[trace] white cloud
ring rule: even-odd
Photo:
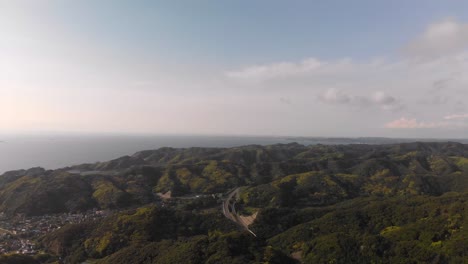
[[[359,107],[364,107],[375,106],[383,110],[388,111],[395,111],[403,109],[404,107],[403,103],[399,100],[394,97],[389,95],[384,92],[380,91],[374,93],[370,96],[354,95],[350,95],[343,92],[343,91],[332,88],[325,91],[318,96],[319,101],[329,104],[342,105],[347,105]]]
[[[285,77],[308,73],[313,71],[321,67],[321,62],[314,58],[308,58],[298,63],[288,62],[284,62],[274,63],[270,65],[258,65],[250,66],[240,70],[227,72],[226,75],[231,78],[243,79],[266,80],[281,77]]]
[[[7,12],[0,11],[0,27],[5,41],[0,41],[0,108],[0,118],[4,127],[20,127],[38,119],[41,124],[33,125],[41,128],[42,123],[55,123],[57,128],[76,129],[88,123],[99,129],[119,129],[131,127],[137,131],[185,131],[214,133],[220,129],[233,133],[317,135],[355,135],[387,133],[393,135],[391,130],[382,131],[382,120],[393,120],[386,127],[404,127],[421,128],[462,126],[465,118],[452,116],[438,122],[422,122],[418,120],[438,120],[440,113],[465,113],[468,109],[464,102],[468,101],[468,52],[465,52],[467,25],[453,20],[446,20],[432,25],[408,46],[408,54],[415,56],[431,56],[432,60],[417,60],[403,57],[390,59],[382,58],[366,60],[305,58],[297,61],[281,61],[269,64],[248,65],[227,71],[199,66],[192,68],[166,67],[155,62],[141,63],[117,49],[110,49],[105,45],[82,46],[74,34],[62,34],[63,27],[50,27],[45,14],[40,20],[24,14],[19,24],[7,18]],[[461,128],[457,135],[467,135]],[[400,116],[416,117],[411,120]],[[55,116],[50,113],[67,113]],[[104,113],[97,117],[93,112]],[[122,122],[120,116],[130,123]],[[26,99],[8,99],[17,97]]]
[[[462,128],[466,129],[468,127],[468,123],[463,119],[468,119],[468,114],[463,114],[461,115],[452,115],[444,117],[444,120],[427,122],[419,121],[415,118],[410,118],[402,117],[398,119],[392,121],[385,124],[385,128],[398,129],[416,129],[439,128],[443,128],[447,129]]]
[[[376,103],[378,103],[386,105],[394,104],[397,100],[393,97],[388,95],[383,92],[379,91],[374,94],[373,98]]]
[[[333,88],[329,89],[323,93],[318,96],[319,100],[325,103],[334,104],[346,104],[351,103],[352,99],[351,97],[343,92]]]
[[[459,120],[468,119],[468,114],[455,114],[453,115],[449,115],[444,117],[445,120]]]
[[[282,103],[287,105],[291,105],[294,103],[288,98],[282,97],[278,100]]]
[[[374,94],[372,98],[374,100],[372,100],[375,104],[380,106],[383,110],[390,111],[394,111],[401,110],[405,107],[402,102],[394,97],[387,94],[381,91],[379,91]]]
[[[468,24],[462,23],[450,18],[443,20],[429,25],[423,34],[414,39],[406,48],[408,54],[416,57],[425,58],[432,58],[456,53],[468,49]]]
[[[386,124],[385,125],[386,128],[399,129],[412,129],[429,128],[433,128],[442,127],[446,125],[442,123],[426,122],[422,122],[418,121],[415,119],[410,119],[403,117],[402,118],[392,121]]]
[[[328,60],[315,60],[315,67],[306,67],[305,60],[243,67],[226,73],[228,86],[232,88],[238,93],[245,93],[262,95],[273,94],[279,97],[286,95],[294,101],[297,109],[301,109],[301,102],[304,106],[303,110],[312,113],[321,113],[320,120],[328,118],[336,120],[336,116],[343,115],[347,119],[358,121],[364,120],[368,122],[367,129],[382,128],[382,119],[399,121],[388,126],[422,127],[436,127],[445,129],[460,128],[460,136],[465,125],[441,119],[440,113],[455,112],[466,112],[463,102],[468,100],[468,51],[462,51],[429,60],[415,60],[411,58],[387,59],[383,58],[358,61],[350,59]],[[405,116],[414,116],[415,120],[410,119],[402,120],[396,119]],[[421,122],[417,120],[441,120],[434,122]],[[277,65],[290,65],[287,67],[281,67]],[[313,103],[318,100],[320,104]]]

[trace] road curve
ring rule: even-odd
[[[256,237],[256,234],[248,228],[248,226],[245,222],[240,219],[235,207],[235,202],[236,204],[237,197],[239,194],[240,188],[236,188],[236,189],[229,193],[227,197],[223,202],[222,207],[224,216],[238,225],[242,229],[247,231]]]

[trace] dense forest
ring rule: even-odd
[[[100,220],[67,225],[36,240],[45,252],[36,256],[5,255],[0,257],[0,263],[142,263],[468,263],[468,211],[466,207],[468,199],[468,145],[457,143],[412,143],[381,145],[320,145],[306,146],[293,144],[262,146],[255,145],[232,148],[197,148],[181,149],[165,148],[140,152],[108,162],[78,165],[56,170],[33,169],[8,172],[0,176],[0,211],[11,218],[19,214],[29,216],[81,212],[94,209],[110,210],[114,213]],[[236,205],[239,213],[257,216],[249,227],[257,236],[252,235],[224,217],[221,204],[227,193],[240,186],[240,191]]]

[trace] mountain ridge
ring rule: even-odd
[[[41,208],[32,212],[28,208],[39,207],[38,201],[50,201],[63,194],[69,198],[55,208],[44,208],[44,213],[57,213],[89,209],[93,206],[104,209],[113,208],[120,208],[131,205],[140,205],[157,199],[155,193],[171,191],[174,195],[207,194],[222,192],[227,189],[243,185],[256,186],[269,183],[289,175],[317,172],[314,177],[326,179],[333,177],[339,187],[345,188],[347,180],[342,179],[341,174],[357,176],[354,188],[358,188],[361,195],[367,184],[398,190],[408,188],[403,182],[402,175],[411,175],[417,187],[412,192],[440,193],[452,190],[461,190],[465,188],[464,177],[468,155],[468,145],[453,142],[441,143],[428,143],[416,142],[412,143],[381,145],[320,145],[306,146],[295,143],[264,146],[257,145],[229,148],[164,148],[142,151],[106,162],[77,165],[55,170],[46,170],[39,168],[7,172],[0,176],[0,209],[7,213],[41,214]],[[386,176],[400,177],[391,186],[380,181]],[[13,196],[17,197],[16,202],[11,202]],[[378,172],[386,174],[378,176]]]
[[[89,259],[101,263],[322,263],[326,262],[343,263],[460,263],[467,260],[464,254],[468,248],[462,243],[467,234],[468,172],[468,145],[453,142],[433,143],[414,142],[401,144],[379,145],[320,145],[306,146],[295,143],[264,146],[257,145],[229,148],[190,148],[186,149],[164,148],[142,151],[106,162],[77,165],[54,170],[37,168],[8,172],[0,176],[0,210],[7,218],[22,215],[28,217],[64,213],[77,213],[92,210],[106,210],[114,213],[99,220],[70,224],[36,239],[39,246],[51,255],[44,262],[31,259],[31,263],[48,263],[60,257],[67,263],[80,263]],[[234,204],[238,213],[245,215],[255,214],[256,218],[249,227],[257,237],[240,229],[223,215],[221,205],[226,193],[234,189],[239,190]]]

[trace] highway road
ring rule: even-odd
[[[222,205],[223,213],[225,217],[237,224],[240,228],[247,231],[256,237],[256,234],[248,228],[248,226],[245,222],[241,220],[236,210],[235,205],[239,195],[240,188],[236,188],[236,189],[229,193],[226,199],[224,200]]]

